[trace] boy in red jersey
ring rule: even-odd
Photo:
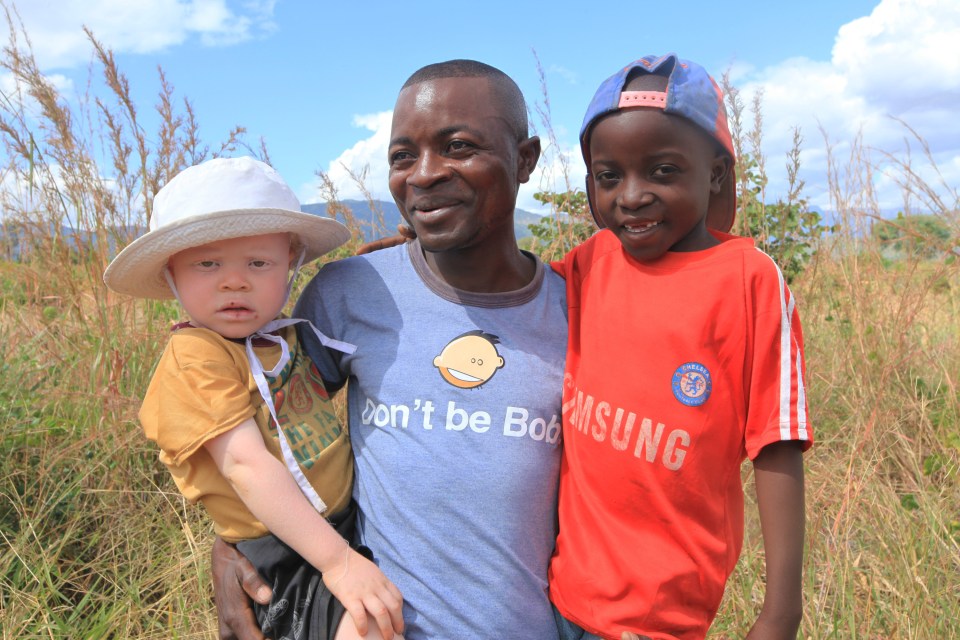
[[[748,239],[728,235],[735,212],[734,156],[720,88],[700,66],[669,55],[636,60],[603,83],[589,106],[581,132],[591,210],[602,230],[553,266],[566,277],[569,314],[569,335],[563,398],[564,443],[559,502],[560,533],[550,567],[550,592],[563,638],[703,638],[715,616],[727,580],[739,557],[743,534],[742,460],[753,460],[766,563],[767,588],[763,608],[747,638],[795,638],[802,613],[801,588],[804,523],[803,451],[813,443],[806,417],[802,332],[794,300],[777,266]]]

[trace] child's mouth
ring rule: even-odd
[[[622,227],[627,233],[638,234],[645,233],[659,226],[661,222],[645,222],[643,223],[631,223],[622,225]]]

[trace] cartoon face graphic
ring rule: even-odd
[[[456,387],[466,389],[478,387],[490,380],[496,371],[504,365],[504,360],[499,354],[495,346],[499,341],[498,337],[479,330],[475,330],[463,334],[449,342],[433,362],[446,382]]]

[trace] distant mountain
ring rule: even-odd
[[[373,201],[373,210],[369,202],[361,200],[342,200],[342,204],[348,207],[363,231],[365,240],[394,235],[397,226],[402,220],[399,210],[394,202],[380,201]],[[531,235],[528,226],[541,220],[542,216],[520,209],[515,209],[515,230],[517,238],[523,238]],[[301,205],[302,210],[313,214],[327,215],[327,203],[310,203]]]

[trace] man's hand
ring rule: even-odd
[[[393,247],[415,239],[417,237],[415,231],[410,227],[400,222],[397,227],[398,235],[393,236],[372,241],[362,245],[356,250],[356,255],[364,255],[379,250]]]
[[[262,604],[268,604],[271,596],[271,590],[259,575],[251,563],[232,545],[216,536],[211,553],[211,566],[220,640],[266,640],[256,621],[251,598]]]

